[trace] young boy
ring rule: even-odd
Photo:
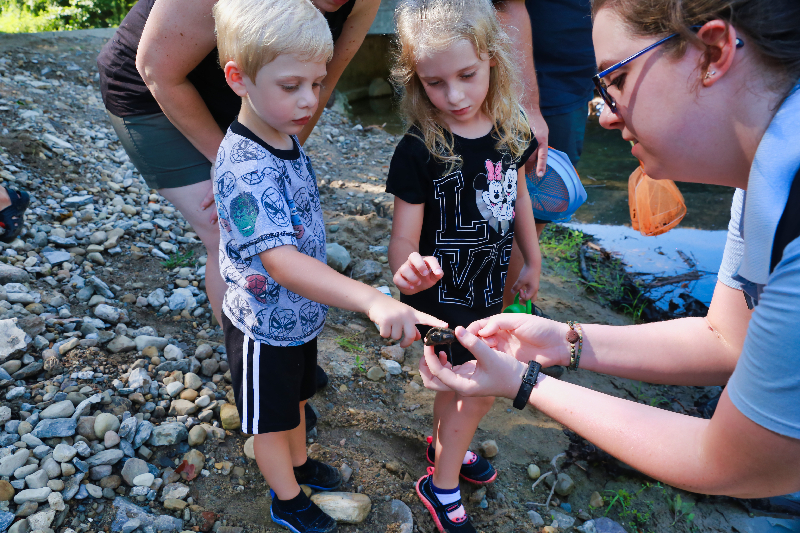
[[[225,136],[218,153],[213,186],[220,223],[220,269],[228,285],[223,304],[223,327],[237,406],[242,419],[242,432],[255,434],[254,449],[257,463],[272,491],[271,519],[295,532],[334,532],[337,523],[319,509],[300,489],[301,482],[317,490],[333,490],[342,483],[338,469],[307,457],[305,443],[304,403],[315,393],[316,339],[324,325],[328,305],[366,313],[384,337],[403,338],[404,347],[419,337],[415,323],[444,327],[446,323],[416,311],[370,287],[339,274],[326,265],[324,224],[314,172],[295,136],[317,109],[320,86],[333,50],[331,35],[323,15],[308,1],[219,0],[214,9],[220,63],[224,66],[227,83],[243,100],[240,114]]]

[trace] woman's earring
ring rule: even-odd
[[[704,77],[705,80],[712,78],[710,77],[716,74],[716,71],[712,71],[707,71]]]

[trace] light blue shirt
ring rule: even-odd
[[[800,329],[800,238],[785,247],[781,261],[770,274],[769,269],[775,232],[785,207],[794,177],[800,167],[800,92],[798,88],[785,101],[771,122],[758,148],[749,178],[747,192],[737,191],[734,198],[728,239],[719,276],[720,281],[729,286],[745,290],[751,297],[756,306],[749,324],[742,352],[727,388],[730,398],[739,411],[762,427],[791,438],[800,439],[800,343],[794,338]]]
[[[323,328],[328,307],[303,297],[278,284],[265,269],[258,255],[263,251],[286,245],[295,246],[299,252],[326,263],[325,230],[316,179],[310,162],[294,136],[292,150],[278,150],[265,143],[238,121],[234,121],[223,140],[218,153],[213,187],[220,225],[220,271],[228,286],[223,303],[223,310],[235,326],[255,341],[274,346],[291,346],[303,344],[315,338]]]

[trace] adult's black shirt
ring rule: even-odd
[[[102,49],[97,59],[100,76],[101,94],[106,107],[112,114],[122,117],[162,113],[161,108],[150,92],[136,68],[136,55],[143,30],[156,0],[139,0],[124,19],[115,34]],[[221,129],[225,131],[239,113],[242,100],[230,89],[225,80],[224,72],[219,64],[216,47],[186,76],[197,90]],[[356,0],[350,0],[338,10],[324,14],[335,42],[341,34],[346,20],[351,13]]]
[[[514,231],[514,213],[516,198],[517,170],[522,167],[538,145],[534,139],[521,158],[514,160],[509,153],[498,151],[492,133],[477,139],[469,139],[454,135],[455,152],[461,155],[463,163],[460,169],[447,173],[447,166],[433,158],[418,135],[418,130],[411,129],[399,143],[392,159],[387,180],[386,191],[411,204],[424,204],[424,215],[419,244],[419,254],[436,257],[444,272],[443,278],[435,286],[413,295],[401,295],[401,302],[446,321],[453,328],[501,312],[503,292]]]

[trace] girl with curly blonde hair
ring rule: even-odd
[[[509,41],[489,0],[403,0],[396,9],[397,49],[393,78],[402,92],[401,106],[410,128],[395,150],[387,181],[387,191],[395,196],[389,260],[402,302],[448,322],[450,327],[463,326],[500,312],[512,243],[519,248],[525,263],[511,290],[525,300],[535,299],[539,284],[540,258],[531,205],[524,178],[524,164],[538,146],[521,107]],[[417,491],[441,532],[475,532],[460,502],[459,477],[476,484],[491,483],[498,474],[489,462],[468,450],[478,423],[493,405],[494,397],[468,398],[449,392],[438,393],[434,405],[434,426],[426,456],[434,466],[417,484]],[[474,358],[457,343],[451,345],[449,364],[458,366]],[[447,332],[433,332],[432,338],[447,341]]]

